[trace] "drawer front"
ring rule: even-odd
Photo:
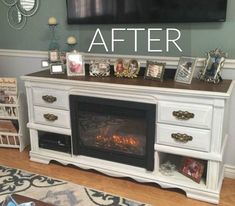
[[[70,129],[70,115],[69,111],[59,110],[55,109],[51,109],[40,107],[35,106],[34,109],[34,122],[37,123],[46,125],[51,126],[66,128]]]
[[[202,128],[209,129],[211,128],[212,116],[212,106],[203,105],[191,104],[182,103],[164,102],[159,102],[158,107],[158,122],[161,123],[167,123],[185,126],[197,127]]]
[[[33,103],[34,105],[47,107],[60,109],[64,109],[69,110],[69,100],[68,93],[65,91],[52,89],[40,88],[33,88]]]
[[[157,124],[157,143],[159,144],[168,145],[176,147],[184,148],[202,151],[208,152],[209,150],[210,140],[211,135],[210,130],[200,129],[190,128],[186,127],[176,126],[164,124]]]

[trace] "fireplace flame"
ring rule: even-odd
[[[122,146],[120,145],[127,146],[131,146],[138,147],[140,144],[139,140],[136,137],[132,136],[126,136],[116,135],[112,135],[111,137],[100,135],[99,134],[96,138],[96,142],[99,143],[103,143],[104,145],[108,145],[112,146],[113,145],[118,146],[116,145]]]

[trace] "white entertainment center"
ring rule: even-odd
[[[38,162],[48,164],[52,159],[64,164],[72,164],[84,169],[94,169],[105,174],[117,177],[129,177],[140,182],[151,182],[159,184],[162,188],[178,188],[184,190],[188,197],[216,204],[219,204],[220,192],[224,176],[224,164],[223,159],[226,143],[228,138],[227,129],[227,119],[229,100],[233,86],[233,82],[229,80],[225,80],[221,83],[217,85],[205,83],[198,80],[193,80],[191,85],[185,85],[168,80],[162,82],[140,79],[120,79],[113,77],[100,78],[94,77],[68,77],[65,75],[50,75],[48,70],[28,75],[22,77],[25,83],[27,95],[29,118],[28,127],[30,131],[31,148],[30,155],[30,160]],[[39,146],[39,131],[68,135],[66,136],[71,136],[70,108],[69,95],[76,95],[101,98],[135,102],[156,104],[155,140],[154,149],[154,171],[149,171],[142,168],[81,155],[74,155],[72,149],[71,154],[66,153],[43,148]],[[169,160],[174,163],[182,157],[190,157],[199,159],[205,163],[205,173],[199,184],[175,170],[172,176],[165,176],[159,170],[161,164]],[[173,138],[172,134],[179,134],[179,138]]]

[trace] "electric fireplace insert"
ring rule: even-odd
[[[145,168],[150,171],[153,171],[154,167],[155,118],[156,114],[156,105],[147,103],[143,103],[117,100],[84,96],[72,95],[70,97],[71,125],[72,127],[72,136],[73,154],[78,155],[83,155],[126,164]]]

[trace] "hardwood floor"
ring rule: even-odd
[[[104,175],[94,171],[90,171],[82,170],[76,167],[70,166],[64,166],[54,162],[47,165],[42,164],[33,162],[29,160],[28,149],[21,153],[16,149],[0,148],[0,164],[6,166],[13,167],[29,171],[36,173],[53,177],[69,181],[78,184],[115,194],[139,201],[145,202],[153,205],[154,206],[180,206],[184,205],[201,206],[208,206],[213,204],[202,202],[187,198],[183,191],[177,190],[161,189],[158,185],[154,184],[144,184],[138,183],[129,179],[121,178],[115,178]],[[225,178],[223,184],[222,188],[220,204],[218,205],[225,206],[235,206],[235,180],[227,178]]]

